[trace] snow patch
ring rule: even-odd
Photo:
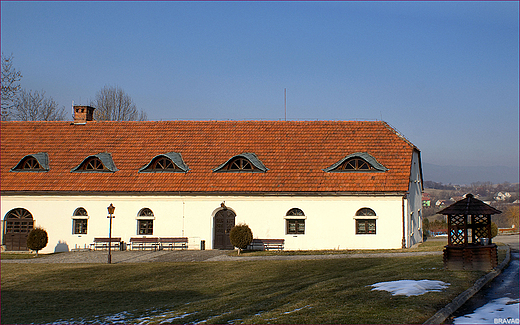
[[[400,280],[396,281],[382,282],[371,285],[374,288],[371,290],[375,290],[386,291],[392,293],[392,295],[398,295],[415,296],[424,294],[428,292],[439,292],[446,288],[451,284],[435,280]]]
[[[306,306],[299,308],[297,308],[293,310],[282,313],[284,314],[288,314],[299,311],[306,308],[313,308],[309,306],[311,305],[306,305]]]
[[[493,300],[490,302],[475,310],[474,313],[458,317],[452,320],[454,324],[520,324],[519,300],[514,300],[506,297]]]

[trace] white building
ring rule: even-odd
[[[128,242],[131,237],[189,237],[189,249],[200,249],[203,240],[207,249],[231,249],[227,232],[236,223],[248,223],[255,238],[285,239],[285,250],[352,249],[388,249],[408,247],[422,240],[421,214],[422,178],[420,151],[410,142],[384,122],[338,121],[204,121],[122,122],[92,121],[92,107],[76,106],[75,122],[1,122],[1,195],[2,243],[5,250],[26,250],[25,239],[28,231],[34,226],[44,227],[49,235],[49,245],[41,252],[51,252],[89,246],[95,237],[108,237],[107,207],[112,203],[116,207],[112,235]]]

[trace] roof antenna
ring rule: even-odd
[[[287,121],[287,112],[286,107],[287,109],[286,102],[286,88],[284,88],[284,99],[285,115],[285,121]]]
[[[74,120],[74,99],[72,102],[72,120]]]

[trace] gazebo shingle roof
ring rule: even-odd
[[[439,214],[448,215],[486,215],[499,214],[502,212],[493,207],[475,198],[472,194],[468,194],[465,198],[461,200],[456,202],[448,207],[438,212]]]

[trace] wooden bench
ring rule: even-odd
[[[170,237],[162,238],[164,237],[160,238],[159,239],[160,247],[161,251],[163,249],[170,249],[172,250],[176,248],[185,249],[187,249],[188,245],[188,238],[186,237]]]
[[[283,250],[284,248],[284,239],[253,239],[252,243],[248,246],[248,249],[253,250],[268,250],[272,249]]]
[[[156,250],[159,249],[160,244],[159,243],[159,239],[156,237],[132,237],[131,239],[130,237],[131,248],[132,250],[137,249],[141,250],[150,249]]]
[[[109,243],[110,241],[110,248],[113,249],[120,249],[121,245],[121,237],[112,237],[111,240],[108,237],[104,238],[105,237],[101,238],[97,237],[99,238],[94,238],[94,243],[90,244],[90,248],[95,250],[98,249],[107,249],[108,251]]]

